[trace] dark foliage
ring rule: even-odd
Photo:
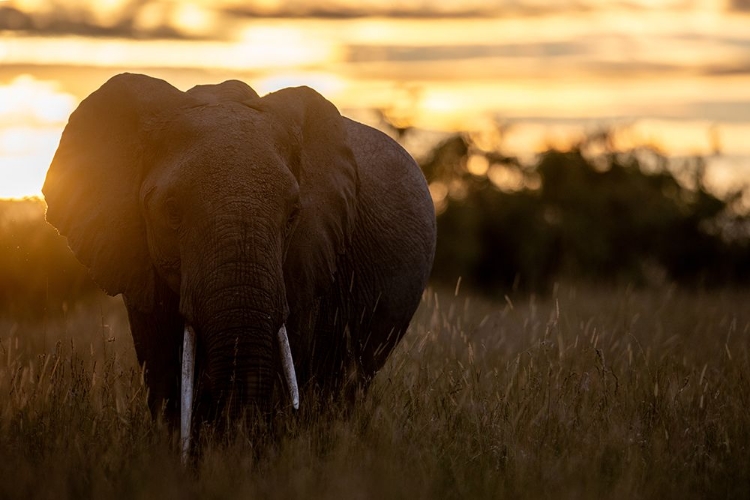
[[[55,229],[44,221],[44,203],[40,200],[29,199],[20,201],[0,201],[0,313],[17,318],[37,318],[48,313],[57,314],[65,309],[71,301],[83,297],[98,289],[89,277],[86,270],[75,258],[67,246],[64,238],[58,235]]]
[[[750,278],[750,251],[747,238],[732,229],[742,228],[745,221],[730,209],[741,193],[720,200],[703,187],[704,162],[698,157],[675,164],[656,151],[642,149],[618,153],[607,149],[608,135],[592,136],[568,151],[550,150],[540,155],[536,164],[524,165],[516,158],[479,150],[467,137],[456,135],[441,143],[422,165],[436,200],[438,212],[438,244],[433,279],[452,285],[459,278],[476,289],[495,294],[515,288],[531,291],[546,291],[555,281],[569,279],[596,282],[621,282],[637,285],[661,284],[667,281],[704,286],[749,282]],[[467,165],[473,155],[481,158],[488,173],[470,172]],[[586,151],[604,151],[594,155]]]

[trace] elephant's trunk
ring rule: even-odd
[[[187,463],[191,448],[193,400],[194,396],[194,377],[196,346],[196,337],[192,326],[186,325],[184,329],[181,384],[181,423],[180,427],[181,435],[182,457],[183,463]],[[285,325],[282,325],[277,334],[277,338],[283,374],[289,392],[292,405],[296,411],[299,407],[299,392],[295,370]]]
[[[273,353],[274,330],[278,330],[279,320],[275,321],[265,308],[258,310],[245,306],[237,308],[221,311],[201,328],[201,337],[205,343],[206,363],[206,377],[208,381],[212,406],[221,413],[225,412],[229,418],[236,418],[251,403],[264,411],[268,409],[275,376]]]
[[[191,267],[200,271],[190,275],[183,275],[180,307],[186,320],[196,330],[199,348],[199,394],[196,400],[199,417],[220,424],[224,416],[234,420],[253,405],[263,412],[270,410],[272,390],[276,379],[277,333],[285,320],[286,300],[281,262],[281,238],[262,238],[258,235],[248,241],[249,228],[232,232],[212,237],[213,256],[211,260],[201,262],[203,256],[196,255],[199,264]]]

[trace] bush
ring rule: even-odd
[[[457,134],[438,145],[422,164],[438,209],[438,243],[433,279],[451,285],[459,278],[474,288],[493,294],[512,288],[544,292],[557,280],[583,280],[593,282],[623,282],[638,285],[659,284],[670,281],[694,285],[715,285],[750,282],[750,250],[747,237],[728,236],[727,226],[741,226],[747,220],[731,211],[739,192],[721,200],[706,190],[703,183],[704,163],[699,157],[678,165],[653,150],[612,151],[606,147],[607,136],[592,136],[568,151],[550,150],[540,155],[536,163],[528,165],[494,151],[482,151],[468,138]],[[484,162],[484,168],[469,170],[470,161]],[[587,152],[596,150],[605,152],[595,155]]]
[[[44,220],[45,205],[43,201],[36,199],[27,199],[20,201],[0,201],[0,313],[16,318],[30,318],[49,313],[56,314],[66,309],[70,302],[90,294],[98,289],[89,277],[86,268],[77,261],[67,246],[64,238],[58,235],[57,231]]]

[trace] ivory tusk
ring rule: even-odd
[[[287,387],[290,393],[292,401],[292,405],[295,410],[299,410],[299,393],[294,365],[287,333],[286,326],[283,324],[278,332],[278,338],[280,349],[282,366]]]
[[[186,325],[184,331],[183,353],[182,362],[181,397],[181,403],[180,407],[181,417],[181,432],[182,460],[183,464],[187,464],[190,452],[191,438],[191,422],[194,391],[194,381],[196,338],[195,333],[191,327]]]

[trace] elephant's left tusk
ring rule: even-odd
[[[181,395],[181,430],[182,460],[183,464],[187,464],[190,452],[191,428],[191,421],[194,391],[194,377],[195,361],[196,339],[195,333],[191,327],[186,325],[184,331],[182,366]]]
[[[295,410],[299,410],[299,393],[296,375],[286,328],[283,324],[278,332],[278,338],[280,349],[282,366],[286,383],[292,400],[292,405]]]

